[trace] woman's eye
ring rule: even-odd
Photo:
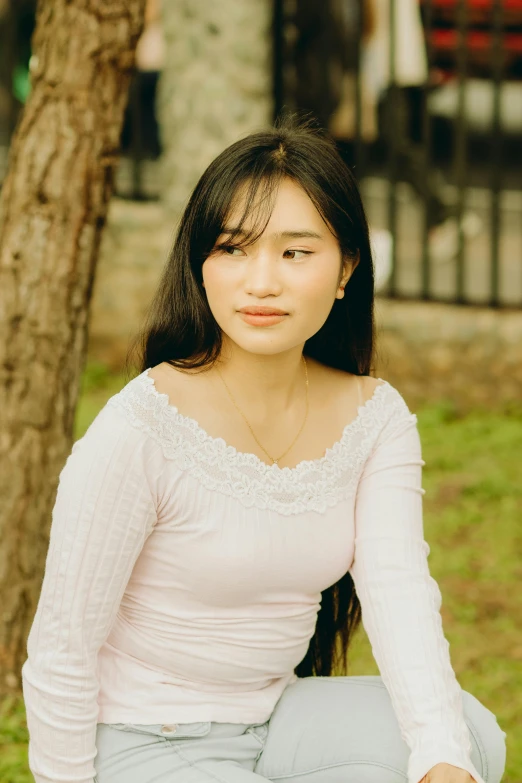
[[[222,252],[227,255],[231,256],[235,254],[234,251],[239,251],[239,254],[243,252],[240,247],[234,245],[226,244],[221,244],[216,246],[217,250]],[[313,251],[307,251],[290,249],[285,251],[284,251],[283,255],[290,253],[290,254],[294,254],[290,260],[293,260],[300,257],[296,257],[295,253],[301,254],[301,257],[307,255],[311,254]]]
[[[286,250],[285,253],[291,253],[295,254],[296,253],[300,253],[304,255],[308,255],[311,254],[312,251],[294,250]],[[295,255],[292,257],[295,258]]]
[[[232,245],[221,244],[223,245],[217,245],[217,249],[221,250],[226,254],[231,255],[234,253],[229,253],[228,251],[240,250],[240,248],[236,246]]]

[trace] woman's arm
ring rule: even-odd
[[[137,429],[132,428],[118,409],[106,405],[98,415],[83,438],[75,443],[61,473],[53,512],[49,546],[40,598],[27,643],[28,657],[22,668],[23,689],[29,733],[29,766],[37,783],[92,783],[95,773],[94,765],[99,686],[96,675],[97,654],[109,633],[134,565],[156,521],[156,484],[158,472],[157,448]]]
[[[356,532],[354,561],[350,569],[361,605],[363,623],[384,683],[388,691],[400,726],[401,734],[411,751],[408,768],[408,783],[417,783],[437,763],[444,762],[466,770],[479,783],[485,783],[470,760],[471,745],[468,728],[464,720],[461,690],[450,661],[449,644],[444,635],[440,610],[442,598],[437,583],[430,575],[427,560],[429,545],[424,541],[422,501],[423,494],[421,444],[415,415],[410,413],[401,396],[400,402],[380,436],[377,444],[364,469],[357,492],[355,515]]]

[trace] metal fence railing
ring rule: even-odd
[[[273,90],[275,118],[286,108],[312,113],[320,124],[328,126],[360,183],[372,230],[379,292],[387,296],[519,308],[522,302],[522,0],[322,0],[273,0]],[[121,143],[122,158],[117,177],[117,194],[135,200],[158,197],[156,170],[161,151],[154,109],[158,73],[136,73],[131,88]],[[0,73],[4,88],[12,84],[20,36],[30,28],[26,19],[33,0],[10,0],[11,19],[0,21],[0,50],[4,51]],[[404,78],[405,48],[402,44],[406,20],[408,41],[417,40],[417,54],[426,64],[424,77]],[[20,100],[12,99],[9,117],[0,117],[0,151],[6,148]],[[370,83],[379,68],[387,74],[378,85]],[[332,123],[332,117],[344,115],[351,121]],[[24,8],[25,28],[16,18]],[[10,46],[3,47],[5,35],[10,34]],[[370,57],[382,58],[375,66]]]
[[[276,113],[285,107],[310,109],[325,123],[324,110],[330,103],[327,95],[308,94],[302,102],[299,84],[313,68],[312,62],[321,60],[321,73],[339,73],[339,65],[353,69],[354,88],[349,95],[356,107],[348,158],[361,184],[375,234],[387,236],[389,240],[376,255],[384,269],[380,288],[389,296],[518,307],[522,306],[522,157],[519,152],[522,135],[522,0],[375,0],[352,0],[350,14],[346,15],[346,3],[329,0],[319,5],[309,0],[276,0],[275,54],[274,59]],[[362,139],[361,120],[366,77],[364,51],[372,48],[363,39],[369,10],[387,17],[388,82],[378,97],[379,128],[377,138],[368,143]],[[426,70],[424,80],[412,75],[410,82],[396,70],[401,63],[401,30],[415,18],[421,28]],[[350,63],[342,54],[342,36],[347,50],[364,52]],[[324,31],[335,29],[333,46],[324,46]],[[323,77],[323,90],[336,89],[333,78]],[[307,52],[303,62],[303,41],[307,41]]]

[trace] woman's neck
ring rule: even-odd
[[[295,407],[296,401],[301,401],[305,392],[305,370],[302,354],[302,348],[300,347],[282,353],[267,355],[235,350],[222,353],[211,373],[216,372],[216,380],[222,384],[224,393],[229,394],[223,384],[223,379],[239,407],[254,420],[262,421],[277,415],[283,415]],[[307,359],[307,368],[310,376],[311,361]],[[222,380],[217,372],[216,367],[221,374]]]

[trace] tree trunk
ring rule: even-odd
[[[86,353],[89,309],[99,245],[111,193],[122,122],[137,41],[142,30],[145,0],[40,0],[31,61],[32,90],[11,145],[8,169],[0,200],[0,408],[2,419],[0,430],[0,596],[0,692],[20,690],[20,669],[26,657],[26,641],[41,589],[58,477],[72,446],[74,415]]]
[[[247,133],[264,129],[271,124],[273,118],[272,95],[272,54],[271,43],[272,1],[268,0],[171,0],[161,3],[165,41],[165,62],[159,84],[158,105],[163,152],[161,171],[163,198],[173,221],[178,219],[191,191],[205,168],[222,150]]]

